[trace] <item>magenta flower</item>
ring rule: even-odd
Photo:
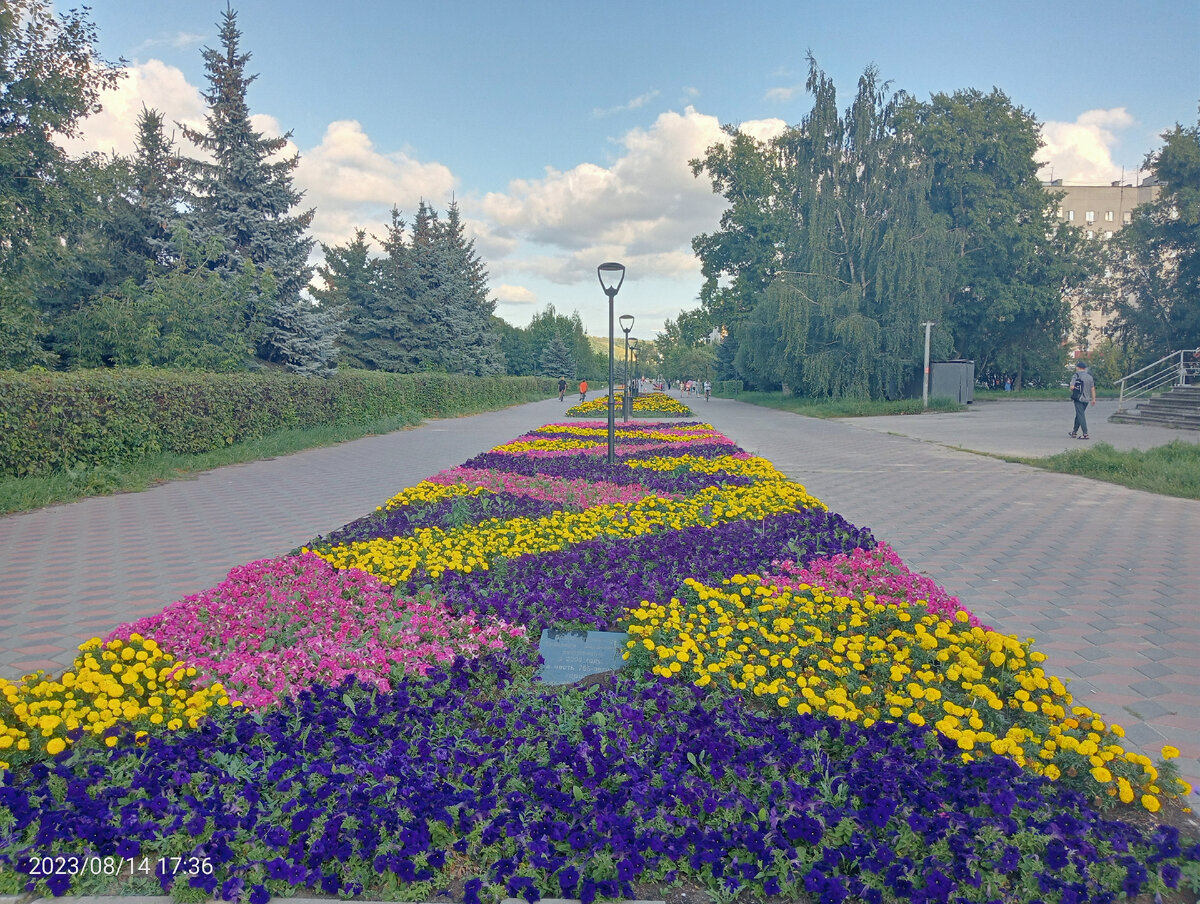
[[[236,699],[251,707],[270,705],[319,683],[335,686],[348,676],[387,691],[395,679],[407,673],[425,674],[434,666],[449,664],[459,655],[472,658],[487,650],[500,650],[526,635],[526,629],[493,618],[481,619],[471,612],[456,616],[438,601],[402,598],[376,577],[356,569],[338,570],[310,552],[302,555],[257,561],[233,570],[219,586],[171,604],[161,613],[118,628],[107,637],[127,639],[134,632],[154,638],[167,652],[197,668],[202,675],[222,682]]]

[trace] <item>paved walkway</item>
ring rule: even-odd
[[[1182,750],[1181,773],[1200,786],[1200,502],[1172,499],[1018,465],[961,450],[1040,456],[1083,445],[1065,436],[1072,415],[1069,403],[1002,401],[977,403],[966,413],[821,422],[724,400],[694,403],[696,412],[750,451],[764,455],[841,514],[890,543],[910,567],[939,581],[985,621],[1009,633],[1035,637],[1051,672],[1069,679],[1076,699],[1126,727],[1130,740],[1152,754],[1170,742]],[[418,428],[252,464],[232,466],[140,493],[101,498],[0,519],[0,674],[11,677],[36,668],[59,669],[69,664],[77,643],[220,582],[232,566],[285,552],[370,510],[392,493],[535,426],[559,419],[567,404],[551,400],[473,417],[429,422]],[[1176,438],[1196,442],[1198,434],[1105,423],[1113,403],[1100,403],[1090,435],[1121,448],[1147,448]]]

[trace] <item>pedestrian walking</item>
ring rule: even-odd
[[[559,401],[561,402],[564,400],[565,392],[567,386],[567,382],[565,377],[560,377],[560,380],[558,381],[559,395]]]
[[[585,378],[580,382],[579,386],[580,398],[580,403],[584,403],[586,400],[586,396],[588,389],[588,384]]]
[[[1076,371],[1071,382],[1071,397],[1075,410],[1075,418],[1073,428],[1069,434],[1070,437],[1085,440],[1089,439],[1086,417],[1086,412],[1089,402],[1093,407],[1096,403],[1095,380],[1088,370],[1086,361],[1081,360],[1076,362]]]

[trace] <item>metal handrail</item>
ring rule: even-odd
[[[1175,351],[1152,363],[1120,379],[1120,394],[1117,412],[1125,412],[1125,400],[1143,396],[1168,386],[1186,386],[1189,375],[1195,378],[1200,377],[1200,348]],[[1192,360],[1190,365],[1186,359],[1190,355]],[[1139,378],[1130,384],[1134,378]]]

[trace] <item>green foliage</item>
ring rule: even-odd
[[[345,246],[325,247],[326,261],[320,272],[326,287],[312,292],[327,310],[338,309],[345,318],[345,330],[339,341],[346,361],[355,366],[399,372],[435,371],[481,375],[503,373],[502,340],[493,315],[494,305],[488,296],[486,269],[464,234],[456,203],[451,205],[445,221],[430,206],[421,201],[410,237],[399,210],[394,208],[382,244],[383,258],[372,259],[364,230],[358,230],[355,239]]]
[[[371,247],[364,230],[357,229],[353,240],[342,246],[322,245],[324,261],[317,271],[325,286],[312,288],[311,293],[324,307],[343,311],[347,325],[338,340],[341,362],[346,366],[367,369],[396,370],[386,355],[390,342],[377,342],[381,334],[387,335],[393,327],[387,321],[388,311],[380,303],[380,265],[371,256]]]
[[[698,237],[693,244],[709,283],[702,295],[712,315],[733,316],[726,322],[738,345],[733,369],[758,385],[785,384],[813,396],[894,399],[904,394],[923,355],[923,320],[938,320],[945,302],[951,246],[944,222],[934,215],[929,203],[932,167],[894,127],[902,96],[891,95],[872,67],[861,76],[855,98],[843,114],[838,111],[833,83],[811,58],[807,86],[814,97],[813,109],[800,124],[765,144],[739,135],[692,164],[694,172],[708,171],[715,189],[731,201],[719,234]],[[714,288],[722,275],[733,277],[727,290]]]
[[[731,333],[718,373],[764,387],[787,385],[807,395],[897,399],[912,391],[923,355],[923,322],[933,320],[932,355],[971,358],[979,373],[1000,370],[1017,374],[1017,384],[1051,381],[1063,364],[1062,344],[1069,326],[1068,296],[1096,269],[1094,258],[1077,232],[1053,222],[1052,199],[1037,177],[1040,128],[1032,114],[1014,106],[1000,90],[936,94],[925,104],[903,94],[893,95],[872,68],[860,78],[855,99],[842,114],[837,110],[833,86],[811,58],[808,86],[815,104],[801,123],[770,142],[759,142],[727,126],[728,139],[692,163],[693,173],[710,175],[714,190],[730,201],[718,231],[693,240],[706,282],[700,294],[705,312]]]
[[[995,89],[989,94],[971,90],[935,94],[927,104],[908,99],[897,116],[899,130],[908,133],[934,168],[930,199],[933,210],[950,225],[954,251],[952,293],[938,330],[950,332],[957,356],[974,360],[978,374],[999,371],[1015,374],[1018,389],[1027,379],[1045,382],[1055,377],[1063,362],[1062,344],[1069,327],[1069,310],[1063,291],[1081,284],[1089,274],[1090,263],[1078,231],[1052,217],[1053,199],[1039,180],[1037,155],[1041,146],[1040,126],[1033,114],[1014,105],[1002,91]]]
[[[568,316],[558,313],[552,304],[548,304],[544,310],[534,315],[528,328],[514,327],[495,317],[507,371],[511,375],[533,375],[542,373],[541,361],[543,353],[556,336],[566,345],[572,362],[568,375],[573,374],[575,379],[595,380],[607,377],[607,351],[603,356],[593,350],[577,311]]]
[[[220,252],[209,266],[227,279],[237,279],[249,262],[260,278],[260,299],[242,299],[247,325],[260,320],[265,327],[259,336],[257,354],[265,361],[279,363],[298,373],[328,372],[334,366],[334,341],[340,321],[330,312],[323,313],[300,297],[313,272],[307,258],[315,240],[305,235],[315,210],[292,213],[303,197],[292,185],[292,175],[299,162],[298,155],[276,160],[290,138],[290,133],[270,139],[253,127],[245,93],[256,76],[245,73],[250,54],[241,51],[236,12],[228,8],[222,15],[219,49],[205,48],[203,54],[210,89],[204,95],[209,107],[204,131],[184,128],[185,137],[208,155],[208,159],[186,161],[190,229],[199,245],[219,242]]]
[[[1200,121],[1193,127],[1178,126],[1163,135],[1165,145],[1147,159],[1148,166],[1163,186],[1155,202],[1135,209],[1132,223],[1121,230],[1106,245],[1107,275],[1094,287],[1104,300],[1103,309],[1114,316],[1105,332],[1143,365],[1175,350],[1200,347]]]
[[[714,319],[706,309],[683,311],[675,320],[667,320],[662,331],[658,333],[654,345],[654,353],[656,373],[673,380],[702,378],[715,372],[716,351],[705,343],[713,327]]]
[[[786,396],[779,392],[751,391],[737,394],[738,401],[765,407],[787,411],[809,417],[827,418],[863,417],[955,412],[966,410],[965,406],[946,398],[930,398],[928,408],[924,407],[921,398],[890,401],[878,401],[842,398],[838,399]]]
[[[118,464],[166,452],[193,455],[292,428],[377,421],[405,413],[433,416],[465,409],[496,408],[519,401],[535,389],[549,390],[549,382],[499,377],[478,378],[440,374],[395,375],[354,370],[319,382],[288,374],[218,374],[144,369],[61,372],[0,373],[0,474],[20,476],[66,472],[74,468]]]
[[[543,349],[539,361],[539,368],[542,375],[553,378],[562,377],[572,379],[575,374],[575,362],[571,349],[559,334],[555,332]]]
[[[152,277],[140,284],[132,280],[86,306],[80,313],[68,319],[61,332],[63,341],[72,343],[72,361],[80,367],[123,366],[179,367],[197,370],[226,371],[244,369],[252,357],[262,324],[245,320],[246,299],[260,291],[254,269],[247,264],[239,276],[227,280],[203,265],[202,255],[184,231],[175,236],[176,265],[170,272]]]
[[[69,212],[62,207],[61,180],[66,158],[54,139],[75,134],[80,121],[97,110],[100,91],[116,84],[119,72],[96,54],[96,27],[88,20],[86,8],[56,15],[49,0],[6,0],[0,7],[0,163],[0,236],[0,274],[7,269],[42,232],[61,225]]]

